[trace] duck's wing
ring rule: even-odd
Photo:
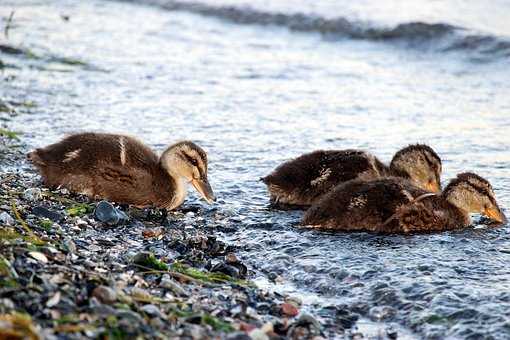
[[[145,145],[133,137],[112,134],[94,133],[81,133],[68,136],[59,142],[36,150],[32,153],[40,164],[56,166],[63,168],[83,169],[106,163],[124,166],[143,167],[151,166],[159,161],[157,155]]]
[[[303,218],[302,224],[321,228],[348,231],[385,231],[378,228],[394,214],[399,206],[408,203],[413,198],[406,190],[400,179],[392,178],[386,178],[371,181],[353,180],[337,186],[323,197],[306,212]],[[389,224],[387,228],[392,227],[394,224]]]
[[[430,196],[418,202],[412,202],[399,208],[398,211],[399,226],[402,233],[424,233],[437,232],[457,229],[469,224],[469,216],[438,195],[428,193]]]
[[[379,174],[379,167],[383,165],[375,157],[363,151],[357,150],[330,150],[328,151],[321,150],[306,154],[284,163],[279,166],[270,174],[262,179],[269,189],[272,196],[278,197],[282,197],[293,204],[311,204],[333,187],[341,183],[358,178],[370,179],[377,178]]]
[[[83,192],[89,195],[95,195],[99,192],[104,192],[98,187],[108,187],[108,181],[124,187],[131,185],[135,191],[140,185],[144,185],[149,182],[158,162],[158,156],[142,143],[131,137],[120,135],[96,133],[82,133],[69,136],[57,143],[35,150],[28,156],[39,169],[46,183],[51,186],[66,186],[74,191]],[[98,183],[106,183],[102,186]]]

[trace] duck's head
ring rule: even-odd
[[[193,142],[189,141],[181,141],[167,148],[163,153],[160,160],[162,167],[168,171],[170,175],[174,177],[183,178],[192,184],[193,186],[209,204],[216,200],[212,189],[208,181],[207,171],[208,169],[207,155],[205,151]]]
[[[498,205],[491,185],[487,180],[473,173],[462,173],[452,180],[445,189],[442,194],[449,202],[461,209],[470,213],[479,213],[498,223],[506,223],[508,220]]]
[[[441,160],[435,151],[427,145],[421,144],[416,144],[414,145],[410,145],[398,151],[394,156],[390,164],[391,170],[397,174],[409,178],[414,184],[423,189],[433,192],[439,192],[441,189],[440,177],[442,169]]]

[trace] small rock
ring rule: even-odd
[[[391,326],[390,326],[386,328],[386,334],[388,337],[388,338],[393,340],[398,338],[398,334],[397,330],[396,330]]]
[[[80,229],[85,229],[87,228],[89,224],[85,221],[82,219],[78,218],[75,223],[77,227],[82,228]]]
[[[117,295],[115,291],[109,287],[101,285],[95,288],[92,293],[92,296],[96,298],[101,302],[106,304],[110,304],[114,303],[117,299]]]
[[[239,329],[244,332],[249,333],[256,329],[257,327],[257,326],[243,322],[241,322],[239,326]]]
[[[225,257],[226,263],[231,264],[239,263],[240,262],[236,255],[233,253],[228,253]]]
[[[61,294],[58,290],[46,303],[46,306],[50,308],[56,305],[60,302]]]
[[[299,310],[293,304],[287,303],[283,303],[281,306],[281,313],[286,316],[294,317],[298,315],[299,314]]]
[[[163,315],[158,307],[152,304],[147,304],[140,308],[140,310],[144,312],[150,316],[155,317],[164,318],[164,315]]]
[[[321,335],[321,325],[316,319],[309,315],[303,313],[299,318],[294,324],[290,326],[286,336],[291,339],[311,339]]]
[[[69,253],[76,253],[77,248],[74,242],[71,238],[67,237],[65,237],[63,243],[64,247],[66,248]]]
[[[29,201],[34,202],[42,199],[42,193],[41,189],[37,188],[29,188],[25,190],[23,194],[23,198]]]
[[[252,340],[269,340],[269,338],[267,335],[263,330],[259,329],[255,329],[249,333],[249,337],[250,336]]]
[[[0,223],[4,224],[5,225],[11,226],[15,224],[15,222],[14,218],[10,216],[11,215],[6,212],[2,212],[1,214],[0,212]]]
[[[33,251],[27,253],[31,257],[44,264],[47,264],[48,262],[47,256],[43,254],[44,253]]]
[[[129,333],[133,333],[138,332],[144,321],[143,317],[137,313],[131,310],[122,309],[118,309],[115,313],[118,320],[118,324],[121,329]]]
[[[250,336],[243,332],[233,332],[235,333],[231,333],[224,339],[229,340],[250,340],[252,339]]]
[[[161,236],[164,232],[165,231],[161,228],[147,228],[142,231],[142,234],[144,238],[152,238]]]
[[[149,293],[145,290],[137,287],[133,287],[131,291],[131,295],[133,298],[134,299],[140,301],[151,301],[152,299],[152,297],[150,293]]]
[[[32,212],[34,215],[50,219],[54,222],[59,222],[63,220],[63,215],[57,212],[52,211],[44,207],[40,206],[37,206],[32,209]]]
[[[165,274],[162,278],[159,286],[163,288],[167,289],[171,291],[178,296],[187,296],[187,294],[183,287],[178,283],[174,280],[171,279],[169,275]]]
[[[107,223],[113,225],[121,224],[126,222],[130,219],[125,213],[116,208],[109,202],[103,200],[98,203],[94,212],[94,215],[96,219],[104,223]]]
[[[286,303],[289,303],[293,305],[298,308],[298,307],[302,305],[302,301],[299,298],[295,297],[286,297],[285,300]]]

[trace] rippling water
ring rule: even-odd
[[[284,212],[267,209],[267,191],[258,179],[286,159],[319,148],[367,148],[388,162],[395,151],[408,143],[423,142],[433,146],[444,160],[444,183],[460,171],[474,171],[491,180],[502,207],[509,207],[510,81],[508,3],[476,1],[409,2],[386,0],[375,5],[367,1],[315,1],[305,6],[298,1],[212,1],[200,3],[146,0],[164,7],[101,1],[9,1],[0,3],[0,17],[6,17],[15,8],[15,27],[11,30],[8,43],[23,45],[45,60],[0,54],[4,63],[24,66],[21,70],[5,68],[0,93],[4,99],[35,101],[33,114],[17,116],[8,127],[25,132],[30,147],[45,145],[72,131],[90,130],[123,132],[139,136],[159,151],[177,139],[194,139],[210,153],[210,179],[219,199],[218,207],[228,218],[210,222],[224,238],[239,246],[245,261],[256,271],[256,281],[264,286],[301,296],[311,311],[327,305],[341,305],[364,316],[362,324],[371,325],[367,332],[378,332],[380,325],[394,324],[405,338],[425,337],[432,338],[508,338],[510,334],[510,268],[510,237],[508,227],[495,228],[477,225],[464,231],[414,236],[380,236],[365,234],[333,234],[295,229],[302,212]],[[88,65],[69,65],[51,61],[51,55],[81,59]],[[266,279],[268,273],[280,274],[284,283],[272,284]],[[190,193],[190,200],[197,201],[196,193]]]

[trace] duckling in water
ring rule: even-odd
[[[139,207],[154,206],[171,210],[181,205],[185,198],[187,182],[191,183],[207,202],[211,203],[215,198],[207,177],[207,156],[204,150],[192,142],[183,141],[170,146],[159,157],[146,145],[132,137],[122,135],[99,133],[81,133],[69,136],[57,143],[30,152],[27,156],[40,172],[46,185],[53,187],[63,186],[74,192],[81,193],[93,198],[102,198]]]
[[[393,177],[369,181],[353,180],[337,186],[306,212],[301,224],[315,228],[343,231],[367,231],[385,233],[418,233],[451,230],[468,226],[471,222],[469,213],[480,213],[499,223],[506,223],[506,218],[498,205],[490,183],[483,178],[473,173],[462,173],[450,182],[443,192],[439,194],[431,193],[417,187],[405,179]]]
[[[358,150],[333,150],[325,151],[321,150],[305,154],[295,159],[286,162],[277,167],[272,173],[261,179],[268,187],[271,203],[280,206],[307,207],[318,201],[321,197],[338,184],[354,179],[370,180],[383,177],[396,176],[409,179],[423,189],[434,192],[440,191],[440,176],[442,168],[441,160],[434,150],[427,145],[418,144],[405,147],[395,154],[389,166],[385,165],[373,155],[367,152]]]

